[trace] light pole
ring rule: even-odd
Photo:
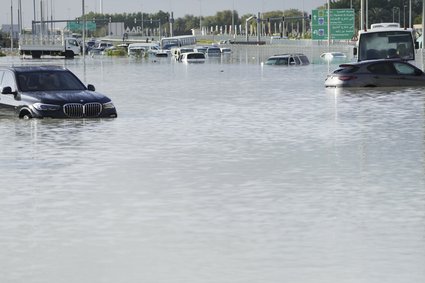
[[[425,36],[423,30],[424,32],[425,22],[425,17],[423,16],[422,17],[422,36],[421,34],[422,40],[422,46],[419,47],[422,48],[423,51],[423,43],[425,39]],[[425,0],[423,0],[422,3],[422,15],[423,15],[425,15]]]
[[[406,27],[406,9],[407,5],[404,5],[403,10],[404,10],[403,19],[403,23],[405,29]]]
[[[395,22],[395,12],[398,11],[398,15],[399,17],[398,22],[400,25],[400,8],[398,7],[393,7],[393,22]]]
[[[200,32],[202,29],[202,0],[199,0],[200,4],[200,14],[199,18]]]
[[[412,28],[412,2],[413,1],[409,0],[409,28]]]
[[[231,32],[233,33],[233,37],[237,36],[236,35],[234,27],[235,27],[234,11],[235,7],[234,9],[234,0],[232,2],[232,23]]]
[[[11,53],[13,50],[13,1],[11,0],[11,19],[10,34],[11,45],[10,49],[11,47]]]
[[[85,2],[86,1],[82,0],[82,42],[83,46],[82,50],[83,54],[83,59],[85,59],[85,31],[86,27],[85,12]]]

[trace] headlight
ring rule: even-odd
[[[114,109],[115,107],[114,105],[111,101],[103,104],[103,109]]]
[[[61,106],[59,105],[48,104],[38,103],[34,103],[33,106],[36,110],[43,111],[55,111],[59,110]]]

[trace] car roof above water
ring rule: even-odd
[[[283,57],[298,56],[306,56],[305,54],[301,53],[287,53],[283,54],[276,54],[272,56],[268,57],[271,58]]]
[[[44,71],[63,71],[67,70],[63,67],[59,66],[44,65],[46,66],[18,66],[4,67],[0,67],[0,70],[10,70],[16,72],[25,72]]]

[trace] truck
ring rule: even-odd
[[[31,55],[35,59],[39,59],[42,55],[59,56],[63,56],[66,58],[74,58],[75,55],[80,55],[82,50],[82,49],[77,39],[72,37],[67,37],[63,34],[52,34],[48,35],[38,34],[22,34],[19,39],[19,51],[20,55]]]
[[[372,24],[370,30],[359,30],[356,46],[353,50],[353,54],[358,62],[366,60],[377,59],[400,58],[407,61],[415,60],[415,51],[419,46],[415,39],[415,33],[414,29],[408,28],[401,28],[399,23],[381,23],[377,24]]]

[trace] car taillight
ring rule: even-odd
[[[338,79],[343,81],[347,81],[357,79],[357,77],[355,76],[339,76]]]

